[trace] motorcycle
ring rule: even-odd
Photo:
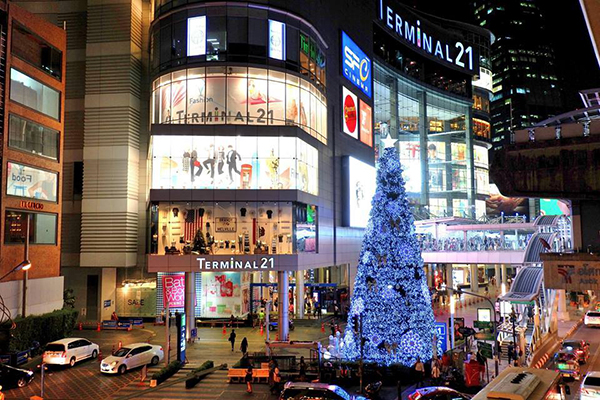
[[[367,398],[372,400],[379,399],[379,393],[382,387],[382,381],[378,381],[370,383],[366,386],[364,390],[367,397]]]

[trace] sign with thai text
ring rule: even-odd
[[[570,291],[600,290],[600,260],[596,261],[570,260],[552,256],[553,260],[544,259],[544,284],[547,289],[562,289]]]

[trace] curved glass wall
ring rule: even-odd
[[[227,66],[192,68],[162,75],[153,82],[151,122],[155,124],[224,124],[247,125],[290,125],[297,126],[322,142],[327,144],[327,104],[325,96],[309,81],[293,74],[268,69]]]
[[[407,192],[412,205],[432,216],[479,217],[485,213],[484,195],[489,193],[489,166],[486,146],[473,142],[473,122],[470,116],[471,103],[468,98],[463,100],[455,96],[447,96],[438,91],[416,82],[376,63],[374,71],[375,132],[380,137],[386,137],[388,133],[398,137],[399,154],[404,173]]]
[[[318,194],[318,150],[297,137],[237,136],[181,136],[171,135],[167,136],[153,135],[151,147],[151,189],[284,189],[299,190],[316,195]]]

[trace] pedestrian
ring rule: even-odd
[[[253,375],[253,370],[252,365],[249,365],[246,371],[245,381],[247,386],[247,393],[251,393],[250,394],[254,391],[252,389]]]
[[[265,317],[265,313],[263,309],[261,309],[258,314],[260,326],[263,326],[264,324]]]
[[[434,385],[439,383],[438,382],[440,377],[440,364],[438,359],[437,358],[433,358],[431,364],[431,375],[432,381]]]
[[[233,314],[231,314],[230,319],[230,323],[229,323],[232,328],[234,327],[234,324],[236,320]]]
[[[337,319],[339,314],[339,308],[337,304],[338,303],[334,303],[334,318]]]
[[[248,342],[246,337],[244,337],[241,343],[240,348],[240,349],[244,356],[245,355],[247,354],[248,346]]]
[[[332,319],[332,321],[330,323],[331,335],[335,337],[336,332],[335,328],[335,324]]]
[[[508,359],[508,364],[510,364],[513,358],[514,352],[514,347],[512,343],[508,345],[507,357]]]
[[[305,382],[306,380],[306,374],[307,366],[305,362],[304,356],[301,356],[299,366],[299,381],[301,382]]]
[[[233,353],[234,349],[236,337],[236,334],[234,329],[232,329],[231,333],[228,340],[231,342],[231,350]]]
[[[444,374],[446,374],[450,368],[452,360],[448,354],[449,353],[444,353],[442,356],[441,365],[441,369]]]
[[[416,361],[413,367],[416,377],[416,388],[418,388],[423,387],[423,383],[425,376],[425,371],[424,366],[419,357],[417,357]]]
[[[116,321],[118,321],[118,317],[116,311],[112,311],[114,312],[111,315],[111,320]]]
[[[273,381],[274,385],[273,390],[277,395],[277,392],[281,391],[280,385],[281,379],[280,371],[277,364],[276,363],[273,372]]]
[[[277,363],[272,357],[269,361],[269,375],[268,382],[270,390],[272,394],[274,393],[276,388],[275,381],[275,374],[276,368],[278,371]]]

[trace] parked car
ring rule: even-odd
[[[595,327],[600,326],[600,312],[598,311],[591,311],[591,310],[586,313],[584,320],[584,324],[589,327]]]
[[[121,348],[111,355],[103,360],[100,366],[100,370],[102,373],[113,374],[123,374],[129,370],[138,367],[149,364],[156,365],[163,359],[164,355],[163,348],[158,345],[153,345],[146,343],[135,343]]]
[[[562,349],[554,355],[554,359],[556,371],[560,373],[562,377],[572,378],[576,380],[580,380],[581,378],[580,365],[576,354],[571,350]]]
[[[79,361],[90,358],[95,359],[99,353],[99,346],[83,338],[66,338],[47,344],[43,356],[43,362],[52,365],[68,365],[72,367]]]
[[[581,365],[588,361],[589,355],[589,343],[583,340],[566,340],[562,342],[562,349],[569,351],[573,351]]]
[[[0,364],[0,388],[7,388],[5,389],[16,387],[21,388],[25,386],[31,382],[34,378],[34,374],[32,371],[13,367],[5,364]]]
[[[595,400],[600,399],[600,372],[596,371],[590,371],[585,377],[581,386],[580,397],[581,400]]]
[[[409,400],[435,400],[439,399],[458,400],[467,400],[472,399],[470,395],[462,393],[450,388],[442,386],[437,386],[435,387],[428,387],[420,388],[416,390],[408,396]]]
[[[338,386],[322,383],[287,382],[279,397],[279,400],[299,400],[303,399],[320,400],[366,400],[366,398],[358,395],[350,395],[345,390]]]

